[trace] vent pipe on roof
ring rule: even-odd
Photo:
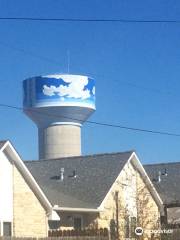
[[[160,184],[161,180],[161,171],[159,171],[158,174],[158,181]]]
[[[75,170],[73,170],[72,175],[67,176],[70,178],[77,178],[77,175]]]
[[[168,176],[167,169],[165,168],[163,173],[162,174],[162,175],[167,177]]]
[[[60,181],[63,181],[64,179],[64,168],[61,168],[60,173]]]

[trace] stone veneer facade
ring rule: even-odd
[[[40,203],[39,201],[22,176],[15,166],[13,166],[13,236],[18,237],[46,237],[48,233],[48,225],[46,213],[43,207]]]
[[[111,191],[107,196],[103,203],[104,210],[99,216],[97,220],[98,224],[98,227],[104,227],[109,228],[111,224],[118,222],[119,235],[120,239],[131,238],[135,237],[133,233],[134,231],[131,222],[134,218],[136,222],[136,226],[139,226],[147,230],[159,229],[160,221],[160,212],[157,205],[145,183],[140,174],[134,167],[131,163],[127,163],[123,169],[119,176],[113,185]],[[145,233],[143,235],[143,240],[149,239],[150,235]],[[125,232],[129,230],[130,234]],[[118,207],[118,213],[116,212]],[[132,226],[132,231],[130,230]],[[118,198],[117,194],[118,192]]]

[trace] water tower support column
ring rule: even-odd
[[[39,159],[51,159],[61,157],[77,156],[81,155],[81,126],[79,125],[61,124],[59,125],[53,125],[46,128],[40,128],[38,129],[39,139]]]

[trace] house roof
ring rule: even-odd
[[[144,165],[144,167],[146,171],[154,185],[157,191],[162,199],[164,204],[172,205],[173,204],[180,204],[180,186],[179,188],[180,180],[180,162],[175,162],[173,163],[166,163],[156,164]],[[161,173],[161,180],[162,181],[158,182],[158,176],[160,171]],[[164,175],[165,171],[167,172],[167,176]]]
[[[0,141],[0,150],[2,148],[7,141],[8,140],[4,140]]]
[[[93,209],[98,208],[108,192],[114,182],[128,160],[132,156],[133,151],[126,152],[107,154],[101,154],[85,156],[72,157],[56,159],[45,160],[35,161],[26,161],[24,162],[33,176],[36,180],[43,191],[48,198],[52,205],[58,205],[65,208],[88,208]],[[62,182],[60,179],[60,174],[61,168],[64,168],[64,179]],[[73,170],[78,177],[71,177],[73,174]]]

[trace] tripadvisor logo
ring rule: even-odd
[[[144,231],[142,227],[136,227],[135,229],[135,233],[137,236],[141,236],[144,234],[142,233],[153,234],[151,233],[156,234],[163,234],[163,233],[167,234],[171,234],[173,233],[173,229],[159,229],[149,230],[151,229],[147,230],[146,228]]]
[[[135,232],[136,235],[138,236],[142,236],[143,234],[143,229],[140,227],[136,227]]]

